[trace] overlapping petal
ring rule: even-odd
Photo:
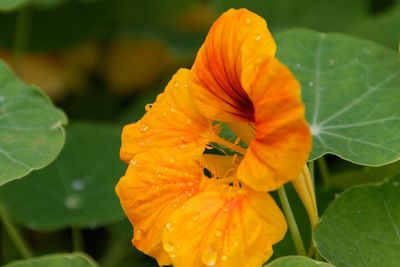
[[[184,209],[177,209],[168,220],[174,227],[164,230],[163,239],[164,249],[169,252],[174,266],[178,267],[193,266],[191,267],[209,266],[236,267],[249,266],[260,267],[272,254],[272,246],[283,238],[287,228],[285,220],[272,198],[266,193],[257,192],[247,188],[234,187],[227,185],[212,184],[199,194],[190,199],[190,204]]]
[[[275,58],[275,43],[271,36],[263,19],[257,15],[245,9],[227,11],[215,22],[198,54],[192,69],[195,77],[195,85],[193,89],[193,95],[196,105],[203,115],[211,119],[232,123],[248,123],[253,129],[254,139],[248,143],[249,148],[238,171],[238,178],[256,190],[270,191],[276,189],[286,182],[298,176],[311,148],[311,136],[306,122],[304,118],[304,108],[301,100],[300,87],[298,82],[289,70]]]
[[[202,152],[208,140],[208,135],[213,134],[213,128],[210,122],[198,112],[189,93],[192,86],[192,76],[191,71],[184,69],[180,69],[173,77],[166,87],[164,93],[160,94],[154,104],[148,110],[141,120],[136,123],[130,124],[124,127],[122,135],[122,144],[120,152],[120,158],[128,163],[134,155],[157,147],[162,148],[177,147],[187,152],[192,151],[195,153]]]
[[[203,176],[203,171],[199,164],[184,153],[177,149],[157,149],[136,155],[131,162],[125,176],[121,178],[116,188],[116,192],[120,199],[122,207],[133,225],[135,230],[133,244],[140,250],[156,259],[160,265],[165,265],[170,264],[169,255],[162,249],[161,239],[163,230],[172,226],[168,222],[169,215],[176,209],[180,207],[189,198],[200,190],[200,186]]]

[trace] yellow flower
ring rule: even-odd
[[[175,74],[164,91],[151,106],[147,106],[147,112],[141,120],[124,128],[122,136],[121,159],[130,163],[127,171],[118,184],[116,190],[124,210],[135,229],[133,244],[143,252],[156,258],[160,265],[173,264],[177,267],[190,266],[261,266],[272,254],[272,246],[283,238],[287,227],[282,213],[268,193],[299,177],[308,156],[311,144],[311,138],[304,116],[304,108],[301,101],[299,84],[288,69],[275,58],[275,44],[263,19],[245,9],[227,11],[216,21],[198,54],[192,70],[182,69]],[[220,138],[221,124],[226,122],[239,138],[232,140]]]

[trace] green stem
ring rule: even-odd
[[[284,212],[287,220],[289,228],[295,247],[298,254],[303,256],[307,256],[303,241],[296,222],[291,208],[285,191],[284,186],[282,186],[277,190],[282,206]]]
[[[114,242],[110,242],[110,245],[109,245],[107,250],[103,255],[99,262],[100,262],[100,266],[107,267],[111,267],[119,265],[120,262],[127,256],[128,252],[126,248],[127,248],[127,240],[123,239],[117,239],[119,240],[114,240]]]
[[[33,253],[32,252],[25,241],[15,225],[12,223],[7,214],[5,210],[5,209],[0,206],[0,219],[5,229],[13,243],[20,254],[23,258],[29,258],[33,257]]]
[[[72,244],[74,252],[75,251],[84,251],[83,240],[82,234],[80,229],[78,228],[73,227],[72,229],[71,227],[72,240]]]
[[[330,188],[331,186],[330,176],[327,162],[326,161],[325,157],[321,157],[317,159],[317,163],[320,173],[323,183],[325,188]]]
[[[308,161],[308,166],[310,173],[310,174],[313,184],[315,190],[315,166],[314,162],[316,161],[313,160],[309,162]]]
[[[29,7],[27,6],[28,7],[24,7],[18,11],[14,36],[14,42],[13,47],[14,51],[14,55],[18,57],[19,56],[27,51],[28,47],[30,29],[31,15],[31,11]]]

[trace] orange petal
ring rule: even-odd
[[[240,120],[253,121],[253,106],[249,98],[243,85],[245,81],[252,78],[258,72],[258,66],[275,55],[276,47],[275,43],[267,27],[265,20],[259,16],[245,9],[234,10],[230,9],[222,15],[213,25],[206,39],[204,44],[199,51],[195,62],[192,68],[196,78],[196,85],[193,89],[193,93],[199,108],[206,116],[215,120],[226,121]]]
[[[249,148],[238,170],[237,175],[239,179],[253,188],[259,190],[265,190],[269,191],[277,189],[285,183],[297,177],[306,161],[311,147],[311,137],[307,123],[304,117],[304,107],[301,101],[300,86],[287,67],[275,59],[272,59],[260,69],[260,72],[248,90],[249,96],[253,101],[255,113],[255,139],[250,143]]]
[[[214,185],[206,189],[192,198],[184,210],[178,209],[172,214],[169,220],[174,227],[170,229],[164,229],[163,242],[164,249],[168,252],[175,267],[219,266],[234,267],[260,267],[272,254],[272,246],[283,238],[287,228],[286,222],[280,210],[268,193],[260,193],[247,188],[239,188],[226,185]]]
[[[171,147],[177,147],[182,149],[182,151],[193,151],[201,154],[205,145],[208,141],[207,134],[213,132],[210,122],[197,111],[194,106],[193,101],[189,93],[191,89],[192,79],[191,71],[184,69],[180,69],[173,77],[167,86],[164,93],[159,95],[156,101],[143,117],[143,118],[136,123],[125,126],[122,135],[122,144],[120,152],[120,156],[122,160],[129,162],[135,154],[157,147],[162,147],[166,148]]]
[[[178,149],[170,149],[168,150],[159,149],[139,154],[134,157],[124,177],[122,177],[117,185],[116,190],[124,210],[134,227],[135,231],[133,240],[133,244],[140,250],[156,259],[160,265],[165,265],[170,264],[169,256],[163,249],[161,243],[162,233],[165,227],[168,228],[172,226],[168,223],[168,216],[187,199],[198,191],[203,174],[203,169],[193,160],[188,160],[188,156],[184,154]]]

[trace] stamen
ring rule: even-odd
[[[232,143],[216,135],[214,135],[211,141],[222,145],[225,147],[230,149],[240,154],[245,155],[246,153],[246,149]]]

